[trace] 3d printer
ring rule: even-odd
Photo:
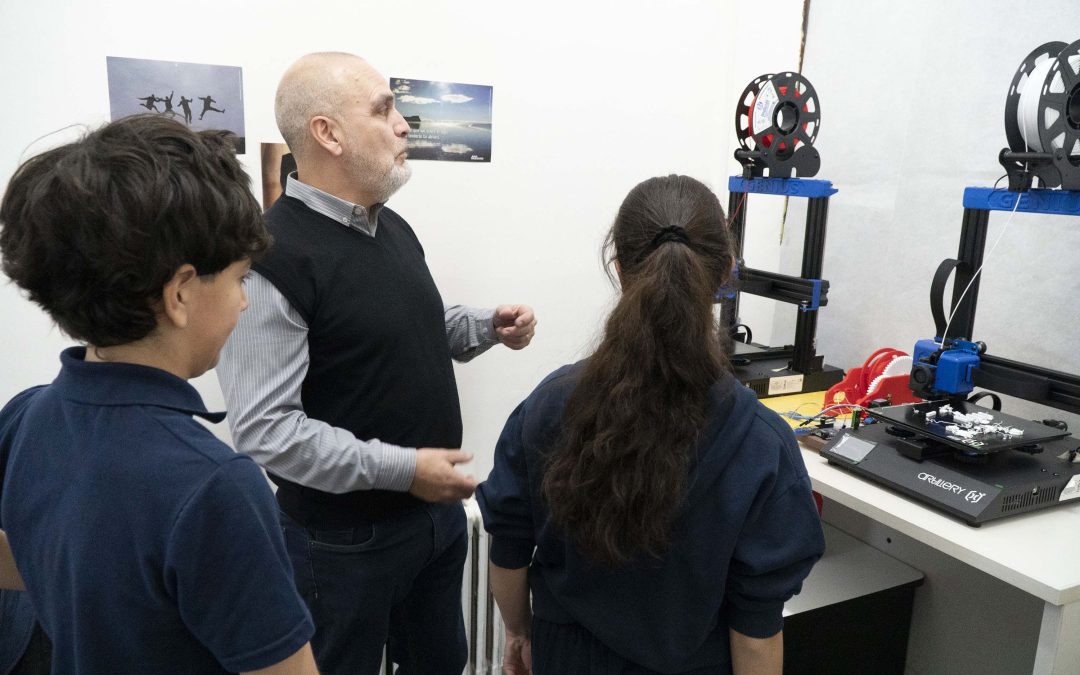
[[[733,154],[743,168],[742,175],[729,177],[729,225],[741,264],[749,193],[808,199],[801,273],[795,276],[739,265],[733,292],[720,292],[716,298],[721,308],[721,337],[731,357],[736,377],[760,397],[824,390],[840,381],[844,372],[824,362],[824,357],[815,353],[818,311],[828,303],[829,282],[821,277],[829,199],[837,191],[828,180],[812,180],[820,167],[820,155],[812,145],[820,129],[821,113],[818,94],[807,79],[796,72],[784,72],[756,77],[743,92],[736,106],[735,125],[739,147]],[[740,294],[749,294],[797,306],[794,344],[773,347],[754,342],[750,329],[739,320]]]
[[[964,213],[958,256],[941,263],[931,288],[931,306],[936,328],[936,339],[919,340],[915,348],[909,386],[924,402],[868,410],[874,423],[841,433],[820,450],[830,463],[903,493],[976,526],[991,520],[1080,500],[1080,441],[1072,437],[1064,424],[1053,420],[1029,421],[1001,412],[999,396],[986,392],[968,396],[976,387],[1080,414],[1080,377],[987,354],[986,345],[971,340],[990,211],[1006,211],[1080,216],[1080,66],[1080,41],[1071,44],[1049,43],[1033,51],[1021,65],[1010,86],[1006,107],[1006,133],[1010,146],[998,155],[1009,177],[1009,190],[969,187],[964,191]],[[943,307],[945,283],[954,271],[951,318],[947,321]],[[994,402],[990,409],[976,403],[987,396]]]

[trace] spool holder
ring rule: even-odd
[[[815,176],[820,167],[820,156],[812,146],[820,127],[820,106],[816,92],[808,80],[798,73],[787,72],[778,74],[766,74],[754,79],[744,90],[737,104],[735,120],[736,133],[740,146],[733,154],[743,167],[742,178],[749,179],[764,176],[767,170],[769,178],[790,178],[794,174],[801,178]],[[753,128],[755,115],[768,121],[764,128]]]
[[[1010,192],[1024,192],[1032,188],[1033,178],[1038,178],[1040,187],[1080,191],[1080,154],[1072,155],[1071,151],[1080,145],[1080,74],[1069,65],[1069,58],[1080,59],[1080,40],[1071,44],[1060,42],[1049,42],[1033,50],[1024,60],[1013,77],[1006,100],[1005,113],[1005,128],[1009,147],[1002,150],[998,159],[1007,174]],[[1022,92],[1021,83],[1034,69],[1037,64],[1047,58],[1056,60],[1040,86],[1040,99],[1038,103],[1039,141],[1044,151],[1034,151],[1024,139],[1017,117]],[[1061,91],[1055,91],[1053,85],[1057,79],[1061,81]],[[1052,117],[1054,121],[1048,125],[1044,121]]]

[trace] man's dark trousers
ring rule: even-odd
[[[461,603],[462,574],[468,546],[464,510],[460,503],[450,504],[424,504],[399,513],[344,529],[320,529],[303,526],[282,512],[281,522],[298,589],[311,611],[317,629],[311,644],[322,675],[377,675],[386,643],[392,660],[399,665],[398,675],[460,675],[466,665],[467,649]]]

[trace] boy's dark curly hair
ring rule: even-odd
[[[249,190],[249,178],[237,161],[228,131],[193,131],[181,123],[154,115],[139,115],[112,122],[76,141],[33,157],[19,167],[7,186],[0,209],[0,252],[3,272],[41,306],[67,335],[98,347],[126,344],[147,337],[157,327],[157,307],[164,286],[182,264],[191,263],[200,276],[216,274],[235,262],[262,253],[270,244],[258,204]]]

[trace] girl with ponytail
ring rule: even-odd
[[[723,211],[714,193],[693,178],[672,175],[643,181],[624,198],[604,248],[623,292],[606,323],[603,339],[590,358],[551,373],[511,415],[497,445],[493,472],[477,491],[487,530],[492,533],[491,583],[507,628],[506,673],[660,672],[664,673],[780,672],[782,658],[781,610],[823,552],[824,543],[806,472],[790,428],[733,378],[720,346],[712,311],[715,293],[728,279],[735,256]]]

